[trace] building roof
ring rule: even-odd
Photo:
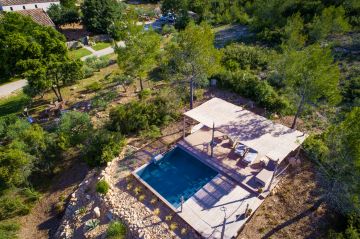
[[[50,26],[54,27],[55,25],[51,19],[46,12],[42,9],[31,9],[27,10],[23,10],[17,11],[15,12],[26,16],[30,16],[34,22],[35,22],[41,25]]]
[[[59,0],[0,0],[0,5],[5,6],[20,5],[29,4],[40,3],[44,3],[59,2]]]
[[[306,139],[307,135],[299,131],[291,129],[283,125],[275,123],[261,116],[244,109],[241,107],[218,98],[214,98],[191,110],[184,113],[187,116],[201,123],[210,128],[212,128],[214,122],[216,130],[217,130],[225,134],[243,144],[274,160],[278,160],[282,161],[288,154],[298,148],[302,143]]]

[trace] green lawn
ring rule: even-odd
[[[69,51],[69,57],[72,59],[79,59],[83,57],[91,54],[92,53],[88,50],[84,48],[79,48],[81,49],[73,50]]]
[[[111,43],[103,42],[98,42],[100,43],[95,43],[97,44],[91,47],[96,51],[98,51],[106,48],[111,46]]]
[[[19,94],[11,96],[6,98],[0,99],[0,117],[7,115],[21,112],[26,105],[30,102],[31,98],[27,96],[23,93],[19,93]]]

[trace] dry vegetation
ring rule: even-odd
[[[291,168],[282,180],[279,185],[276,193],[268,197],[245,226],[243,230],[238,237],[238,239],[257,238],[326,238],[327,233],[327,229],[335,220],[335,215],[325,208],[324,204],[319,200],[321,193],[317,184],[314,169],[314,165],[306,159],[302,159],[302,165],[297,168]]]

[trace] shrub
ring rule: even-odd
[[[110,187],[108,183],[104,180],[100,180],[96,185],[96,191],[99,193],[104,195],[107,194],[108,191]]]
[[[321,138],[321,136],[316,136],[312,135],[306,139],[303,144],[303,147],[305,152],[309,158],[313,160],[319,161],[321,162],[329,153],[329,149],[325,143]]]
[[[110,102],[114,100],[117,96],[117,92],[113,91],[111,91],[104,94],[97,94],[92,100],[92,107],[98,110],[105,110],[109,103]]]
[[[174,222],[170,224],[170,230],[175,231],[178,227],[177,223]]]
[[[16,235],[20,228],[20,224],[19,226],[18,222],[10,221],[1,221],[0,224],[0,238],[3,239],[10,239],[17,238]]]
[[[83,69],[84,78],[88,78],[94,75],[94,73],[95,69],[92,68],[87,65],[84,65],[82,69]]]
[[[0,198],[0,220],[8,219],[16,216],[25,215],[29,213],[30,212],[30,208],[22,201],[20,197],[16,196],[12,196],[8,195],[10,196],[4,196]]]
[[[87,139],[92,129],[92,124],[90,118],[88,114],[75,111],[70,111],[63,115],[60,120],[60,123],[57,129],[57,132],[59,136],[59,146],[63,149],[81,144]]]
[[[231,89],[237,93],[243,96],[251,99],[261,106],[271,111],[275,111],[279,113],[285,113],[290,109],[290,105],[288,101],[283,98],[276,92],[272,86],[271,86],[265,81],[259,79],[251,73],[246,71],[238,71],[233,73],[226,71],[219,74],[215,77],[219,80],[220,87]]]
[[[134,133],[138,133],[139,131],[148,130],[156,131],[155,125],[157,128],[166,124],[174,118],[177,117],[177,107],[173,105],[173,102],[162,96],[158,96],[152,99],[145,101],[133,101],[128,103],[124,105],[121,105],[111,110],[110,115],[110,119],[111,123],[110,126],[112,130],[118,131],[124,134]]]
[[[106,238],[111,239],[124,239],[126,236],[127,228],[122,222],[118,221],[114,221],[112,222],[111,222],[107,230],[107,234]]]
[[[99,225],[100,221],[97,219],[92,219],[88,220],[85,224],[85,226],[86,230],[90,231],[94,229]]]
[[[98,82],[94,82],[92,83],[87,86],[86,87],[87,90],[92,91],[97,91],[101,89],[102,87],[100,83]]]
[[[108,162],[112,161],[119,153],[122,149],[126,142],[124,137],[120,133],[116,132],[112,132],[105,129],[100,129],[102,130],[98,130],[91,135],[89,142],[87,146],[83,148],[83,152],[84,158],[88,165],[93,167],[96,166],[100,166],[104,165]]]
[[[151,89],[147,88],[139,92],[139,98],[142,100],[144,100],[150,97],[151,95]]]
[[[85,60],[85,66],[87,66],[87,67],[98,71],[103,68],[107,67],[110,63],[110,61],[106,56],[97,58],[98,57],[92,56],[94,57],[90,57]]]
[[[269,51],[261,47],[255,46],[250,46],[243,44],[232,44],[227,46],[224,50],[224,55],[222,60],[222,64],[229,70],[234,71],[240,69],[244,70],[249,69],[255,70],[256,69],[265,69],[268,63],[268,59]]]
[[[161,211],[159,210],[161,209],[158,208],[154,209],[154,213],[153,211],[154,215],[159,215]]]

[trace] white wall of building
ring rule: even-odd
[[[53,2],[39,3],[35,3],[19,5],[6,6],[2,6],[2,10],[5,11],[14,11],[25,10],[34,9],[38,8],[47,11],[51,4],[60,4],[60,2],[58,0],[57,2]]]

